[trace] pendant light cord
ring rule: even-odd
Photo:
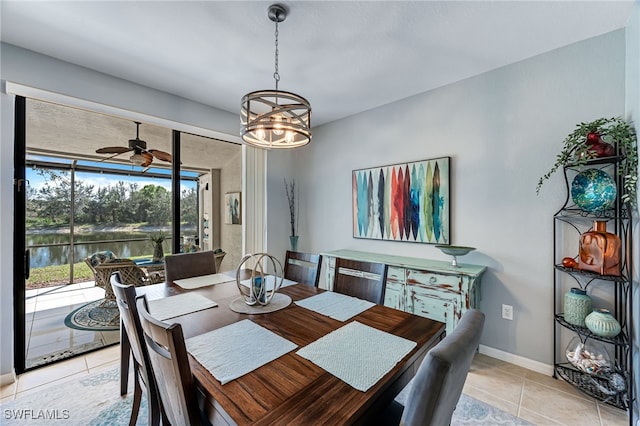
[[[278,91],[278,85],[280,78],[279,72],[278,69],[279,64],[278,59],[279,55],[278,44],[278,34],[279,36],[278,27],[278,20],[276,20],[275,23],[275,71],[273,75],[276,85],[276,91]]]

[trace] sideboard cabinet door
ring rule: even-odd
[[[406,293],[405,295],[406,269],[394,267],[389,266],[388,270],[385,293],[384,305],[390,307],[403,311],[406,311]]]
[[[447,335],[452,332],[458,321],[454,321],[455,315],[459,308],[454,300],[439,297],[423,287],[414,285],[407,285],[407,291],[408,307],[407,312],[446,323],[446,331]]]

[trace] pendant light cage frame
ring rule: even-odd
[[[242,98],[241,119],[241,137],[248,144],[262,148],[292,148],[306,145],[311,139],[310,123],[311,115],[311,106],[306,99],[293,93],[275,90],[262,90],[249,93]]]
[[[309,143],[311,139],[311,107],[309,102],[303,97],[293,93],[279,90],[278,85],[280,78],[278,67],[278,23],[283,22],[287,15],[287,10],[283,5],[274,4],[268,8],[268,18],[275,23],[275,70],[274,74],[275,90],[261,90],[248,93],[241,99],[241,137],[246,144],[264,149],[281,148],[294,148],[303,146]]]

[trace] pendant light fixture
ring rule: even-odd
[[[304,98],[294,93],[278,90],[280,78],[278,67],[278,24],[284,21],[287,16],[287,10],[283,5],[275,4],[268,8],[268,18],[275,23],[275,71],[273,75],[275,82],[275,90],[262,90],[249,93],[242,98],[241,105],[241,137],[245,143],[256,147],[268,149],[273,148],[293,148],[306,145],[311,139],[310,123],[311,109],[310,103]]]

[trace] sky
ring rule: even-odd
[[[141,176],[114,175],[106,173],[76,172],[76,179],[87,185],[93,185],[95,190],[117,184],[119,181],[123,181],[127,185],[130,183],[137,183],[139,188],[152,184],[162,186],[169,191],[171,191],[171,179],[148,178]],[[46,177],[41,176],[37,171],[32,168],[26,168],[26,176],[28,187],[38,189],[44,185]],[[105,171],[109,168],[114,168],[122,170],[140,170],[140,166],[128,165],[121,165],[82,161],[78,164],[104,167]],[[28,159],[33,160],[63,162],[69,163],[68,159],[67,161],[45,157],[38,157],[32,156]],[[190,181],[183,181],[181,185],[181,189],[197,188],[196,182]],[[166,169],[152,169],[148,171],[166,174],[171,172]],[[193,173],[189,173],[190,177],[198,175]]]

